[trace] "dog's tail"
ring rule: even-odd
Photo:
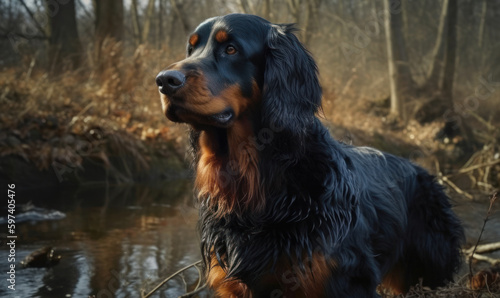
[[[401,264],[405,264],[405,283],[407,288],[418,283],[421,277],[424,285],[433,288],[444,285],[453,279],[453,274],[457,272],[462,261],[461,248],[465,238],[463,229],[459,219],[452,211],[450,202],[441,185],[436,182],[434,177],[422,169],[417,167],[417,183],[416,192],[412,200],[408,202],[408,229],[405,237],[403,257]]]

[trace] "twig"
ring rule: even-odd
[[[480,168],[487,167],[498,164],[500,163],[500,159],[492,161],[485,163],[476,165],[468,167],[469,168],[463,168],[459,170],[455,173],[448,175],[444,176],[447,177],[449,177],[460,174],[466,173]]]
[[[475,152],[462,167],[463,168],[465,168],[472,164],[476,161],[476,159],[482,155],[484,151],[484,148],[483,150]]]
[[[447,178],[447,176],[442,176],[441,179],[445,182],[451,187],[458,193],[465,196],[466,197],[471,200],[473,199],[473,196],[470,194],[462,190]]]
[[[197,266],[194,267],[197,269],[199,278],[198,277],[198,282],[195,288],[195,290],[199,288],[202,280],[202,273],[201,269]]]
[[[500,250],[500,242],[495,242],[493,243],[485,244],[481,245],[477,245],[476,249],[476,253],[481,253],[490,252],[498,250]],[[474,247],[472,247],[464,251],[464,253],[469,254],[473,252]]]
[[[40,30],[41,34],[46,37],[46,35],[43,28],[38,22],[33,14],[28,7],[24,1],[25,0],[20,0],[21,4],[23,5],[27,12],[30,16],[39,30]]]
[[[187,266],[179,270],[165,279],[161,282],[152,290],[147,294],[141,297],[143,298],[147,298],[149,297],[167,282],[173,278],[180,273],[190,268],[191,267],[196,266],[202,262],[200,259],[199,261],[198,261]]]
[[[471,110],[472,111],[468,111],[468,114],[472,115],[475,118],[485,126],[486,126],[488,130],[493,131],[495,130],[495,126],[494,126],[476,113]]]
[[[485,261],[493,265],[500,263],[500,259],[497,259],[486,256],[479,254],[474,254],[476,255],[471,256],[473,255],[470,256],[470,260],[474,259],[482,261]]]
[[[86,6],[83,4],[81,0],[79,0],[77,1],[81,9],[83,9],[84,13],[86,14],[89,19],[93,20],[94,18],[91,13],[87,10]]]
[[[36,57],[33,57],[30,64],[28,71],[27,71],[25,80],[28,81],[29,81],[29,79],[31,75],[31,74],[36,62]]]
[[[81,116],[91,108],[94,104],[94,102],[90,102],[89,104],[76,115],[71,120],[66,127],[69,129],[78,119]]]
[[[497,194],[496,192],[491,196],[490,200],[490,204],[485,217],[483,221],[483,224],[479,236],[472,252],[469,259],[469,268],[470,278],[474,277],[473,276],[472,267],[472,261],[473,259],[483,233],[487,222],[489,217],[491,214],[492,207],[497,197],[496,198]]]
[[[182,295],[177,298],[188,298],[192,297],[197,294],[204,290],[207,286],[207,284],[206,283],[201,286],[202,287],[197,287],[196,289],[192,291]]]

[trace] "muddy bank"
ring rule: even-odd
[[[190,176],[189,166],[182,156],[173,149],[159,153],[149,148],[151,154],[142,156],[139,162],[137,156],[126,154],[121,155],[102,152],[96,155],[88,156],[81,156],[81,160],[78,164],[64,163],[55,159],[47,167],[41,168],[32,161],[15,154],[0,157],[0,181],[7,183],[15,183],[24,189],[38,189],[76,187],[107,182],[113,184],[127,184],[147,181],[153,183],[168,180],[186,178]]]

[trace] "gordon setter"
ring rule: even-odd
[[[191,138],[196,173],[195,186],[200,208],[201,248],[209,286],[221,297],[378,297],[377,288],[379,284],[395,293],[404,293],[422,277],[423,285],[432,287],[441,286],[451,280],[461,261],[460,248],[463,238],[463,228],[451,209],[448,198],[430,173],[406,160],[371,148],[350,146],[334,140],[316,115],[321,103],[321,92],[315,62],[294,34],[295,28],[289,24],[273,24],[257,16],[240,14],[231,14],[206,20],[190,35],[187,46],[187,58],[170,66],[156,77],[164,112],[170,121],[188,123],[192,128]]]

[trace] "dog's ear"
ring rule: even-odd
[[[321,89],[318,79],[317,67],[313,59],[294,34],[295,28],[290,24],[276,25],[272,24],[268,33],[267,40],[263,93],[263,107],[262,111],[264,126],[274,131],[281,131],[297,141],[302,141],[308,126],[312,124],[316,113],[321,104]]]

